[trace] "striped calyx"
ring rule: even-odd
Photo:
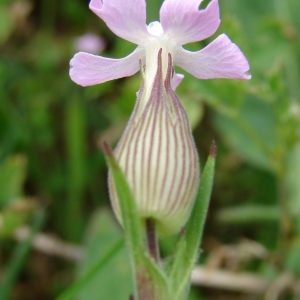
[[[199,180],[199,164],[198,157],[190,127],[185,111],[171,87],[171,79],[173,71],[171,54],[162,56],[162,48],[158,53],[156,74],[151,83],[147,78],[147,69],[141,71],[143,80],[134,110],[126,128],[114,152],[115,156],[127,179],[133,193],[141,220],[148,218],[154,219],[159,235],[170,235],[179,232],[186,222],[193,206]],[[109,190],[113,208],[118,220],[122,223],[118,201],[113,181],[109,173]],[[162,70],[163,66],[162,57],[167,57],[166,70]],[[165,73],[167,78],[162,78]]]

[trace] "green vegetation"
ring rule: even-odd
[[[113,35],[103,22],[88,9],[86,0],[1,0],[0,7],[0,300],[51,299],[102,299],[107,300],[128,299],[131,288],[129,260],[126,255],[120,227],[111,215],[106,176],[107,168],[101,146],[102,138],[114,147],[124,129],[133,107],[140,80],[139,75],[84,88],[73,83],[68,75],[69,61],[78,50],[74,46],[76,38],[90,32],[102,37],[107,45],[101,55],[118,58],[129,54],[135,46]],[[219,79],[206,81],[198,80],[187,74],[177,90],[177,94],[185,107],[192,123],[202,165],[206,160],[212,140],[216,142],[218,149],[214,186],[202,246],[203,251],[199,263],[210,266],[212,272],[221,270],[241,274],[248,272],[271,283],[264,291],[256,294],[253,287],[253,299],[262,299],[262,293],[281,295],[282,299],[299,299],[300,255],[300,26],[298,0],[220,0],[222,24],[211,40],[224,32],[240,47],[250,63],[252,79],[246,82]],[[228,299],[243,299],[244,291],[219,288],[216,280],[214,287],[194,286],[189,299],[217,300],[228,294]],[[161,0],[148,1],[148,21],[157,19]],[[168,258],[174,247],[174,237],[162,242],[162,252],[168,266]],[[207,44],[207,40],[187,47],[191,50],[198,50]],[[49,240],[56,243],[53,247],[48,244]]]

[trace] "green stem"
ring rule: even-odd
[[[67,197],[65,203],[65,217],[64,225],[66,238],[71,241],[78,242],[83,232],[82,231],[84,227],[82,213],[83,197],[86,180],[86,153],[85,149],[86,131],[86,123],[83,104],[84,103],[75,97],[67,103],[66,112],[66,131],[65,138],[67,151],[68,165],[68,174]]]

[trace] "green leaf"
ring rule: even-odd
[[[131,255],[132,262],[138,263],[141,259],[141,255],[143,247],[143,236],[141,228],[141,223],[138,214],[135,202],[130,188],[126,178],[114,157],[112,152],[108,144],[104,143],[103,147],[105,155],[106,160],[109,166],[114,182],[118,196],[122,219],[124,230],[125,238],[129,252],[130,257]]]
[[[153,287],[154,295],[156,295],[155,299],[160,300],[170,299],[170,295],[171,294],[175,295],[172,290],[170,286],[170,282],[167,277],[166,275],[160,267],[155,263],[151,257],[149,257],[144,251],[142,268],[139,269],[143,271],[143,266],[145,271],[148,274],[150,282],[151,287]],[[174,298],[175,297],[171,297],[173,300]]]
[[[215,113],[214,120],[215,125],[220,132],[223,139],[229,146],[250,162],[262,168],[269,170],[275,168],[275,161],[272,161],[272,151],[276,150],[275,140],[276,134],[276,129],[274,117],[270,106],[262,101],[254,97],[246,97],[243,104],[238,111],[232,111],[232,113]]]
[[[135,202],[130,188],[127,182],[126,178],[114,157],[112,152],[110,148],[107,143],[103,143],[103,148],[105,155],[106,160],[108,164],[113,178],[117,193],[120,207],[124,230],[125,239],[128,253],[130,258],[130,262],[133,269],[134,278],[136,278],[138,272],[138,268],[140,267],[142,262],[143,246],[143,236],[141,228],[141,223],[139,219],[137,210]]]
[[[82,102],[77,97],[73,97],[71,102],[70,100],[66,107],[66,136],[65,136],[67,148],[68,162],[68,195],[64,204],[65,210],[64,226],[66,235],[70,241],[78,241],[82,234],[82,228],[84,228],[82,212],[83,210],[84,190],[86,182],[86,155],[85,151],[86,133],[86,125],[85,110]]]
[[[189,280],[191,272],[195,264],[199,254],[199,249],[202,236],[211,194],[213,182],[215,162],[216,148],[215,144],[213,143],[211,148],[210,155],[205,166],[202,174],[198,193],[192,213],[184,233],[181,236],[178,242],[176,251],[175,253],[173,265],[171,269],[170,276],[173,285],[171,290],[176,291],[177,299],[185,299],[189,289]]]

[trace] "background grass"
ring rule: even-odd
[[[107,44],[101,55],[118,58],[127,55],[135,46],[113,35],[102,21],[88,9],[88,0],[1,0],[0,9],[0,291],[1,299],[54,299],[98,261],[101,257],[120,237],[120,229],[111,215],[106,182],[107,168],[99,144],[103,136],[112,146],[117,142],[131,113],[139,85],[139,75],[85,88],[75,85],[68,76],[70,58],[78,51],[73,45],[78,37],[91,32],[103,38]],[[200,81],[187,74],[177,91],[190,117],[201,162],[206,160],[211,142],[215,140],[218,146],[216,177],[204,239],[201,263],[215,262],[215,267],[237,272],[247,271],[274,280],[287,273],[297,278],[300,274],[300,121],[300,53],[299,38],[300,26],[298,0],[219,0],[222,23],[216,34],[207,40],[186,47],[197,51],[224,31],[241,49],[250,62],[252,79],[246,82],[223,80]],[[131,285],[126,253],[122,250],[104,265],[74,299],[128,299]],[[65,242],[80,245],[87,255],[84,259],[74,260],[47,254],[42,251],[30,249],[31,238],[23,239],[24,245],[17,243],[15,230],[28,225],[33,237],[40,231],[58,237]],[[216,289],[194,288],[190,299],[245,299],[245,294],[226,292]],[[248,251],[239,247],[246,238],[266,250],[267,255],[239,255]],[[157,19],[161,0],[147,2],[148,22]],[[163,241],[163,252],[168,256],[173,241]],[[226,251],[228,245],[237,251],[232,257]],[[288,293],[283,293],[282,299],[289,299]],[[261,296],[252,296],[248,299],[260,299]],[[19,253],[15,262],[13,253]]]

